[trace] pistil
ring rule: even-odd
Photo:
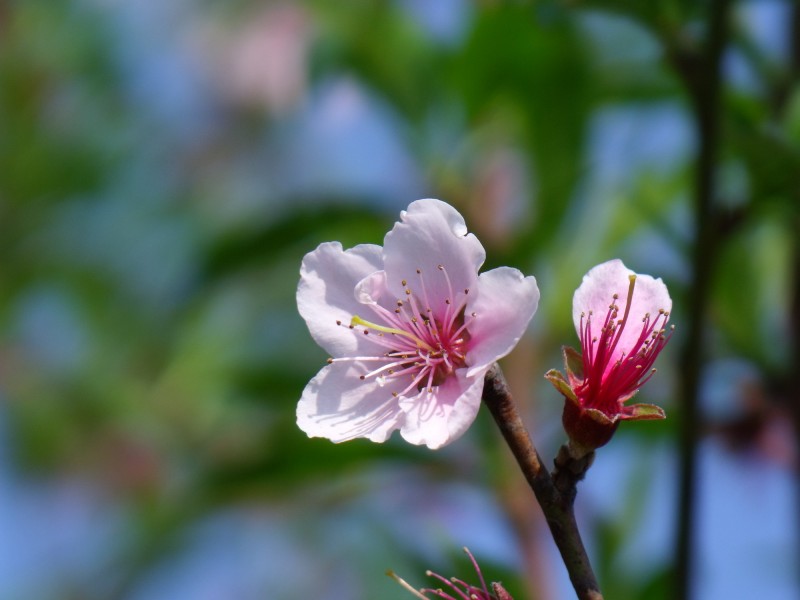
[[[419,349],[425,349],[431,352],[435,350],[423,340],[409,332],[401,329],[388,327],[380,325],[367,321],[356,315],[354,315],[351,320],[351,325],[360,325],[367,328],[382,332],[405,337],[413,341]]]

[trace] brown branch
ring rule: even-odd
[[[576,479],[574,473],[582,468],[573,466],[573,459],[567,457],[552,476],[543,465],[542,461],[518,412],[499,366],[495,364],[486,374],[483,392],[483,401],[491,413],[541,507],[579,600],[602,600],[602,596],[579,532],[574,514],[573,503],[577,481],[584,475],[585,468]],[[590,459],[583,458],[583,463],[589,463]],[[568,482],[570,478],[574,479],[571,486]]]

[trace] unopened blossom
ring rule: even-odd
[[[572,443],[585,450],[596,449],[609,441],[621,420],[665,419],[665,412],[658,406],[646,404],[626,404],[655,373],[653,363],[672,335],[666,331],[672,304],[665,283],[648,275],[638,275],[625,267],[621,260],[615,259],[594,267],[584,277],[573,298],[573,319],[581,344],[580,353],[569,347],[564,348],[566,376],[553,369],[545,375],[566,398],[562,421]]]
[[[427,571],[426,575],[436,579],[446,587],[416,589],[390,570],[387,574],[413,595],[418,598],[425,600],[436,598],[447,600],[513,600],[512,596],[504,588],[501,583],[492,582],[488,588],[478,563],[471,553],[465,546],[464,551],[469,558],[479,578],[480,587],[468,583],[460,579],[453,577],[449,579],[431,571]]]
[[[427,198],[412,203],[384,239],[384,246],[360,245],[345,251],[338,242],[324,243],[304,257],[297,294],[298,308],[316,342],[332,357],[306,387],[297,406],[297,425],[311,437],[324,437],[336,442],[362,437],[383,443],[397,428],[407,442],[439,448],[461,436],[475,418],[480,405],[484,375],[491,365],[514,348],[537,308],[539,294],[535,279],[512,268],[502,267],[478,274],[486,253],[477,238],[469,232],[461,215],[450,204]]]

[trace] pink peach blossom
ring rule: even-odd
[[[517,269],[502,267],[478,275],[486,253],[476,237],[469,233],[462,217],[450,204],[427,198],[412,203],[384,239],[384,246],[360,245],[345,251],[338,242],[324,243],[304,257],[297,294],[298,308],[316,342],[331,355],[327,365],[307,385],[297,406],[297,425],[311,437],[324,437],[336,442],[362,437],[382,443],[398,428],[406,441],[436,449],[460,437],[473,421],[480,406],[484,375],[493,363],[510,352],[523,334],[538,305],[539,291],[534,277],[524,277]]]
[[[638,275],[629,269],[619,260],[612,260],[592,268],[584,277],[573,298],[573,319],[581,344],[581,353],[565,346],[564,354],[567,377],[554,370],[545,375],[566,398],[563,420],[565,428],[572,441],[588,449],[596,448],[608,442],[621,420],[663,419],[665,415],[661,407],[645,404],[625,405],[654,374],[653,364],[672,334],[665,333],[672,303],[664,282],[647,275]]]

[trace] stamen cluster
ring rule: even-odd
[[[445,279],[448,296],[432,306],[444,307],[443,312],[433,310],[421,267],[416,269],[420,294],[414,292],[405,278],[401,282],[406,298],[396,300],[396,306],[392,311],[376,303],[367,304],[377,316],[378,323],[368,321],[355,314],[347,327],[361,332],[376,345],[386,349],[381,355],[335,358],[329,359],[329,363],[351,361],[355,362],[378,363],[377,367],[359,376],[361,381],[375,378],[381,386],[394,381],[408,382],[408,375],[412,376],[409,384],[390,392],[394,397],[405,396],[413,390],[424,391],[430,394],[459,368],[465,367],[469,338],[468,323],[477,317],[476,312],[471,313],[469,321],[465,321],[466,300],[470,289],[464,289],[463,293],[455,294],[445,266],[439,263],[436,270]],[[340,320],[336,325],[345,326]]]
[[[614,293],[598,337],[593,336],[592,323],[593,312],[581,313],[580,339],[582,352],[584,381],[573,389],[582,404],[599,410],[611,417],[619,412],[619,404],[629,398],[654,375],[656,370],[651,367],[671,336],[671,332],[665,336],[665,327],[670,313],[660,307],[654,319],[649,312],[643,315],[641,332],[636,340],[630,347],[626,348],[615,358],[620,339],[628,323],[636,276],[631,274],[628,298],[623,318],[619,319],[618,294]]]

